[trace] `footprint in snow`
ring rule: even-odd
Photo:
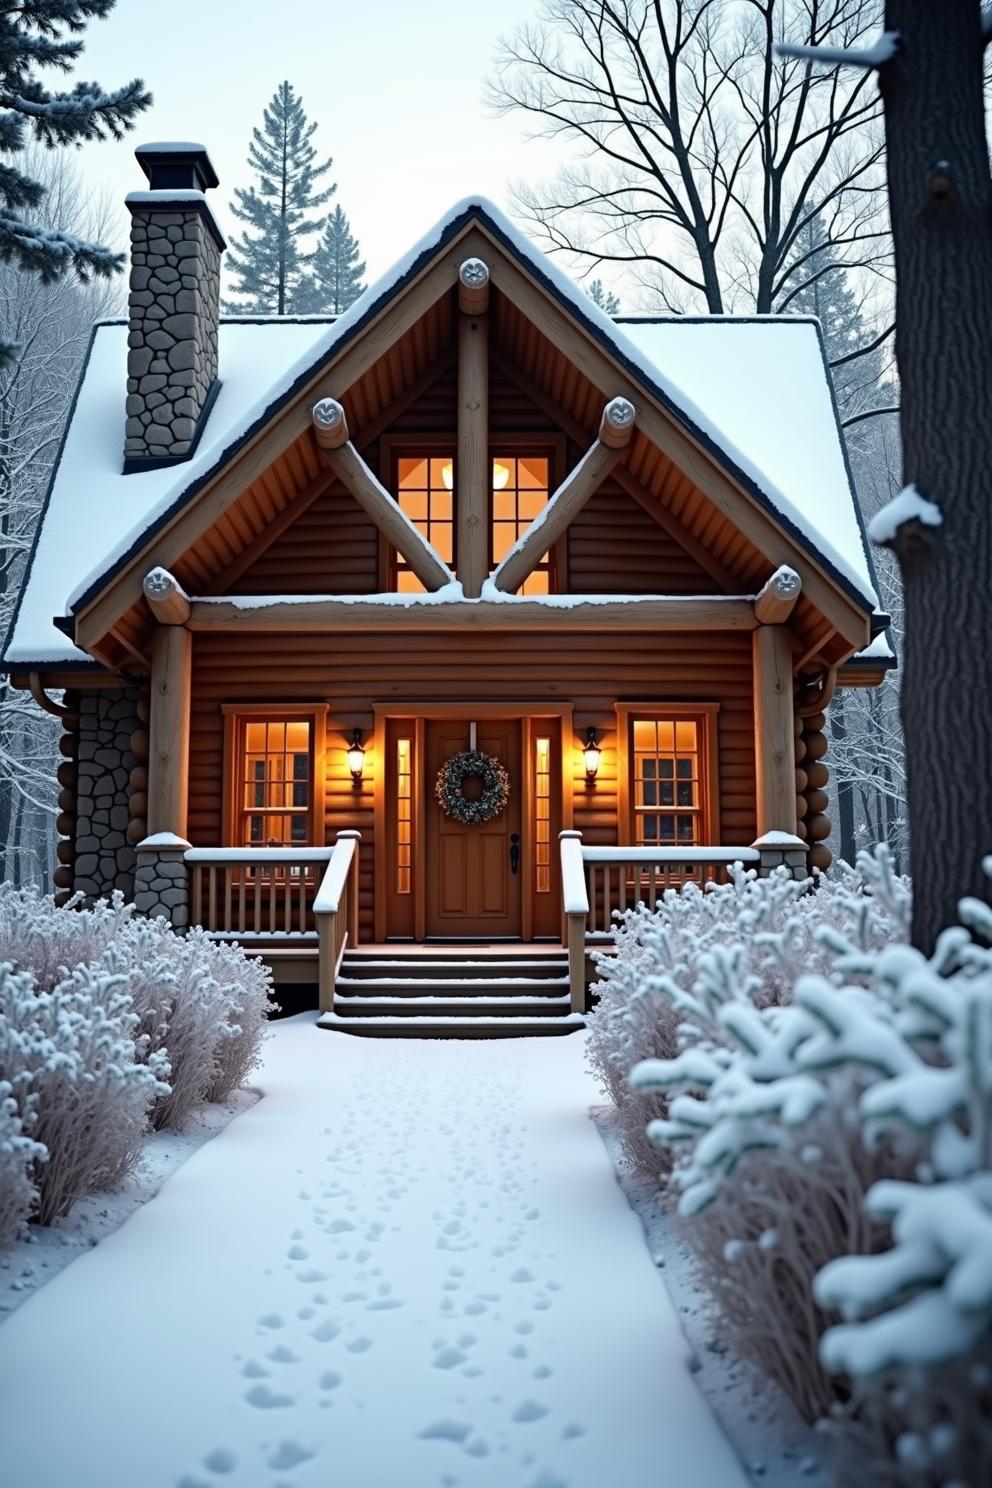
[[[520,1267],[511,1274],[510,1280],[515,1283],[526,1283],[533,1282],[535,1278],[531,1272],[525,1267]]]
[[[279,1345],[269,1352],[267,1356],[273,1362],[285,1364],[298,1362],[298,1356],[291,1349],[284,1345]]]
[[[251,1379],[267,1378],[271,1373],[255,1360],[248,1360],[241,1370],[242,1376]]]
[[[297,1273],[296,1279],[303,1284],[314,1284],[327,1280],[327,1273],[315,1268],[311,1268]]]
[[[349,1220],[345,1218],[340,1218],[333,1221],[325,1227],[327,1234],[332,1235],[349,1232],[355,1230],[355,1225]]]
[[[204,1464],[208,1470],[216,1474],[227,1474],[233,1471],[238,1463],[235,1455],[229,1450],[223,1447],[212,1450],[204,1460]]]
[[[543,1379],[550,1377],[553,1371],[548,1365],[539,1365],[533,1372],[534,1378]]]
[[[513,1412],[511,1419],[516,1423],[522,1424],[531,1423],[540,1419],[548,1414],[548,1408],[528,1398],[519,1404]]]
[[[575,1439],[585,1434],[585,1429],[580,1423],[570,1422],[563,1428],[562,1435],[564,1440]]]
[[[301,1261],[309,1258],[309,1252],[301,1244],[295,1244],[288,1250],[288,1258],[292,1261]]]
[[[279,1313],[271,1313],[261,1316],[256,1320],[259,1326],[274,1330],[284,1327],[284,1319]]]
[[[380,1298],[369,1303],[366,1310],[375,1311],[391,1310],[402,1307],[403,1303],[399,1299],[391,1298]]]
[[[311,1333],[310,1335],[314,1340],[322,1343],[329,1342],[336,1338],[340,1332],[340,1326],[331,1320],[325,1320],[319,1324]]]
[[[372,1346],[372,1340],[364,1335],[360,1336],[348,1342],[345,1346],[349,1352],[357,1354],[363,1353],[369,1350]]]
[[[342,1381],[342,1377],[334,1371],[327,1371],[320,1376],[319,1385],[322,1390],[331,1390],[338,1387]]]
[[[291,1440],[284,1440],[273,1454],[268,1459],[268,1467],[277,1470],[288,1470],[314,1457],[316,1453],[303,1447],[298,1443]]]
[[[261,1409],[272,1409],[292,1406],[295,1402],[295,1397],[274,1390],[266,1384],[258,1383],[247,1392],[244,1398],[250,1404]]]
[[[447,1370],[454,1368],[466,1361],[468,1357],[465,1353],[455,1347],[445,1347],[438,1352],[432,1362],[435,1368]]]
[[[444,1440],[459,1444],[464,1443],[471,1435],[473,1428],[467,1424],[446,1419],[442,1419],[431,1424],[421,1430],[418,1434],[419,1439],[428,1440]]]

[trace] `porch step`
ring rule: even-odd
[[[526,952],[459,945],[412,951],[364,952],[361,947],[345,953],[336,984],[334,1011],[320,1016],[320,1028],[373,1037],[524,1037],[571,1032],[583,1025],[582,1017],[571,1012],[566,958],[560,950],[542,951],[528,947]]]
[[[567,1034],[582,1028],[585,1021],[580,1014],[568,1013],[560,1017],[514,1016],[510,1017],[488,1016],[480,1017],[441,1015],[425,1015],[409,1018],[391,1015],[349,1018],[334,1012],[322,1014],[318,1022],[319,1028],[367,1037],[449,1038],[477,1037],[482,1038],[529,1037]]]

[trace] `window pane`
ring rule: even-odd
[[[702,827],[698,793],[701,770],[698,752],[699,734],[696,720],[632,719],[631,733],[634,746],[631,759],[632,789],[634,812],[635,840],[646,845],[668,845],[685,846],[699,843]],[[660,807],[690,809],[678,812],[673,809],[656,814],[650,809]]]
[[[410,488],[414,487],[426,489],[428,481],[428,461],[422,457],[400,457],[398,461],[398,482],[401,487]]]

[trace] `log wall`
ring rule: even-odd
[[[614,702],[622,700],[649,703],[719,701],[720,838],[723,843],[747,845],[754,839],[756,815],[751,645],[750,634],[579,634],[572,638],[513,633],[464,637],[435,635],[246,637],[200,634],[194,636],[189,835],[195,845],[214,846],[222,841],[224,772],[222,703],[328,701],[330,706],[327,724],[325,830],[328,841],[339,829],[358,828],[363,834],[361,887],[362,935],[372,935],[373,811],[376,773],[381,765],[369,747],[363,783],[356,789],[348,773],[344,754],[352,729],[358,726],[371,746],[374,702],[460,701],[473,702],[572,702],[574,709],[573,821],[589,843],[614,844],[618,832]],[[604,750],[598,778],[593,787],[586,784],[580,746],[588,725],[596,727]]]

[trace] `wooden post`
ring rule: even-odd
[[[573,1013],[584,1014],[586,997],[586,930],[587,916],[583,914],[568,914],[567,919],[569,983],[570,987],[570,1006]]]
[[[796,834],[795,762],[793,708],[792,638],[789,628],[783,625],[764,625],[753,631],[753,679],[757,801],[757,837],[773,831]]]
[[[180,625],[157,626],[152,642],[152,658],[148,800],[148,835],[167,831],[185,839],[187,828],[190,733],[192,633]]]
[[[489,354],[488,303],[489,273],[480,259],[468,259],[459,269],[458,390],[457,458],[455,463],[457,554],[457,573],[467,598],[477,598],[489,570],[489,495],[491,482],[489,462]]]

